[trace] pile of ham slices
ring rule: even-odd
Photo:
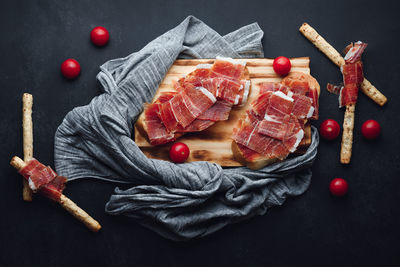
[[[145,105],[144,116],[145,129],[147,133],[149,140],[152,145],[160,145],[175,141],[179,137],[185,133],[202,131],[208,128],[218,121],[227,120],[233,106],[244,104],[247,100],[250,88],[250,81],[245,79],[246,63],[228,58],[217,57],[214,64],[201,64],[192,72],[177,81],[174,85],[176,91],[162,93],[153,103]]]
[[[310,87],[308,80],[295,79],[287,77],[280,83],[264,83],[260,85],[260,91],[257,99],[251,103],[251,108],[247,111],[247,115],[239,121],[238,126],[234,129],[233,138],[246,161],[251,161],[255,156],[273,159],[285,159],[290,153],[295,151],[300,143],[304,136],[304,125],[307,120],[312,119],[318,119],[318,89]]]

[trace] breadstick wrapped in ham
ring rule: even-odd
[[[362,67],[361,56],[368,44],[359,41],[354,44],[352,43],[346,47],[345,52],[346,54],[344,58],[345,62],[341,67],[341,69],[343,76],[343,80],[344,86],[337,86],[330,84],[326,85],[329,92],[339,94],[339,107],[343,107],[346,106],[343,125],[343,130],[340,159],[341,163],[346,164],[350,163],[352,151],[355,106],[357,101],[359,89],[364,79]]]
[[[50,199],[58,203],[76,218],[86,225],[91,231],[96,232],[101,229],[101,225],[66,196],[62,194],[65,186],[66,178],[62,176],[58,176],[49,166],[45,166],[35,159],[33,159],[26,163],[18,157],[13,157],[10,163],[13,167],[17,169],[22,176],[29,182],[29,187],[35,192],[37,192]]]

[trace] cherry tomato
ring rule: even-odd
[[[176,163],[182,163],[186,161],[189,156],[190,152],[188,146],[185,144],[180,142],[176,142],[178,143],[173,144],[170,149],[169,154],[171,160]]]
[[[69,79],[73,79],[77,77],[79,75],[80,71],[80,64],[74,59],[66,59],[61,65],[61,71],[64,77]]]
[[[337,196],[342,196],[346,194],[348,190],[348,183],[342,178],[335,178],[330,182],[329,189],[332,195]]]
[[[273,62],[273,68],[276,73],[281,76],[285,76],[286,75],[290,72],[291,68],[291,63],[289,59],[283,56],[278,56],[280,57],[275,58]]]
[[[328,119],[324,121],[323,121],[320,127],[320,133],[322,137],[328,140],[332,140],[336,138],[337,138],[340,133],[340,127],[338,123],[334,120],[332,119]]]
[[[380,124],[377,121],[373,120],[368,120],[364,122],[361,129],[363,136],[368,139],[373,139],[377,138],[380,134],[381,130]]]
[[[93,28],[93,29],[90,34],[91,41],[97,46],[103,46],[108,43],[109,39],[109,34],[106,28],[100,26]]]

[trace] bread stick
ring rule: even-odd
[[[355,111],[355,104],[351,104],[346,106],[346,109],[344,117],[343,126],[342,142],[341,143],[340,162],[343,164],[349,164],[350,162],[352,152],[353,134],[354,125]]]
[[[71,200],[67,197],[64,195],[62,193],[58,202],[61,206],[76,218],[83,223],[92,231],[95,232],[99,231],[101,229],[101,225],[83,210],[79,207]],[[27,165],[22,159],[16,156],[14,156],[11,160],[10,164],[16,169],[19,171],[21,169]]]
[[[22,117],[23,139],[23,143],[24,161],[27,162],[32,159],[33,155],[33,129],[32,116],[33,96],[25,92],[22,97]],[[23,179],[23,200],[28,201],[32,201],[32,191],[29,187],[26,179]]]
[[[87,228],[94,232],[96,232],[100,230],[101,229],[101,225],[82,209],[78,206],[71,200],[69,198],[62,194],[59,202],[61,206],[77,219],[86,225]]]
[[[317,31],[308,24],[307,23],[303,23],[299,30],[303,35],[323,53],[335,64],[339,67],[345,64],[345,61],[338,51],[329,44],[323,37],[319,35]],[[364,77],[364,81],[361,85],[361,91],[374,101],[376,103],[381,106],[382,106],[387,102],[387,98],[378,90],[366,79]]]
[[[387,103],[387,98],[378,90],[365,78],[364,79],[360,87],[362,92],[370,98],[376,103],[381,106],[385,105],[386,101]]]

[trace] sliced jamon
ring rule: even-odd
[[[302,94],[304,95],[310,90],[308,81],[304,81],[297,79],[286,78],[282,80],[283,85],[287,86],[293,93]]]
[[[293,94],[292,98],[294,99],[294,103],[292,111],[292,114],[296,116],[297,118],[302,119],[311,118],[314,113],[313,100],[307,96],[298,94]]]
[[[153,102],[156,103],[164,103],[168,101],[174,97],[177,93],[178,92],[164,92]]]
[[[272,93],[270,98],[269,99],[269,104],[267,107],[265,114],[272,116],[280,117],[284,117],[285,115],[289,115],[293,109],[294,99],[284,94],[283,92],[278,91]]]
[[[182,94],[184,100],[187,107],[195,118],[196,118],[201,114],[211,107],[216,101],[216,98],[206,89],[202,87],[197,87],[193,88],[185,88],[185,90]]]
[[[240,123],[240,128],[234,131],[233,138],[237,143],[242,145],[261,154],[266,157],[275,157],[281,159],[286,158],[289,152],[280,140],[258,133],[258,127],[260,123],[256,117],[252,117],[251,113],[249,113],[247,118]]]
[[[63,176],[56,176],[54,180],[47,184],[42,186],[39,191],[44,196],[57,202],[60,198],[63,191],[65,187],[65,184],[67,180],[67,178]]]
[[[327,86],[327,90],[331,93],[335,94],[339,94],[341,89],[343,88],[343,86],[331,84],[332,83],[328,83]]]
[[[239,144],[241,144],[263,155],[268,156],[272,156],[272,151],[268,152],[267,149],[268,146],[274,139],[265,135],[259,134],[257,131],[258,122],[254,125],[247,119],[241,123],[241,128],[234,132],[233,139]],[[270,153],[267,155],[265,154]]]
[[[314,88],[310,88],[310,90],[305,95],[311,99],[312,99],[312,106],[314,109],[312,116],[311,115],[310,119],[317,120],[319,115],[319,95],[318,90]]]
[[[202,131],[206,129],[215,124],[215,121],[207,120],[203,120],[197,119],[187,126],[188,127],[183,128],[180,126],[179,125],[176,131],[179,132],[187,133],[188,132],[195,132]]]
[[[291,152],[294,152],[297,148],[304,136],[304,131],[301,125],[298,120],[294,117],[291,117],[289,124],[292,125],[291,130],[287,131],[283,141],[284,146]]]
[[[228,79],[235,80],[237,81],[241,79],[244,73],[245,69],[246,63],[242,61],[235,60],[231,58],[226,58],[217,56],[215,61],[212,67],[211,66],[212,76],[215,77],[224,77]]]
[[[354,43],[352,43],[345,48],[345,55],[344,59],[346,63],[346,64],[350,63],[356,63],[354,62],[360,61],[362,53],[363,53],[368,44],[360,41],[357,42],[353,44]]]
[[[276,139],[283,140],[285,136],[288,131],[291,131],[291,128],[294,127],[293,123],[289,123],[291,115],[287,115],[283,117],[277,117],[266,115],[265,116],[264,120],[262,120],[258,126],[258,130],[257,128],[258,133],[269,136]]]
[[[178,125],[178,123],[177,119],[174,114],[171,101],[169,101],[161,104],[160,103],[158,115],[166,129],[168,133],[173,133],[175,132]]]
[[[218,86],[216,91],[216,95],[218,99],[224,100],[235,105],[239,104],[239,101],[241,92],[244,93],[244,87],[241,81],[232,80],[224,78],[213,78],[215,79],[219,79],[219,81]]]
[[[57,173],[48,166],[45,166],[35,159],[31,159],[26,166],[19,171],[20,174],[24,176],[25,179],[27,179],[32,190],[37,190],[43,195],[53,200],[58,201],[65,187],[66,178],[62,176],[57,176]]]
[[[260,88],[259,94],[262,94],[266,92],[271,92],[280,91],[286,94],[289,92],[289,88],[286,86],[281,84],[281,83],[268,82],[264,82],[259,84]]]
[[[180,93],[175,96],[168,102],[163,104],[162,103],[163,107],[160,114],[161,114],[161,118],[165,126],[168,128],[167,124],[168,124],[173,121],[170,117],[171,117],[171,111],[173,116],[180,125],[185,128],[186,127],[196,118],[189,109],[186,104],[183,95],[185,95],[184,93]],[[167,115],[167,117],[164,116]]]
[[[19,172],[24,178],[28,180],[29,184],[29,187],[34,191],[38,190],[39,189],[43,186],[51,182],[58,175],[49,167],[47,167],[39,162],[35,159],[32,159],[32,160],[28,162],[27,166],[26,166],[19,171]]]
[[[190,84],[196,87],[198,87],[202,86],[203,79],[204,80],[210,78],[211,72],[211,64],[201,64],[196,67],[196,69],[184,77],[178,80],[178,82],[177,82],[179,86],[184,88],[188,84]]]
[[[232,104],[222,100],[219,100],[215,102],[213,106],[212,106],[204,112],[199,116],[196,118],[200,120],[221,121],[228,120],[230,112],[232,108]]]
[[[158,145],[167,143],[175,140],[174,134],[172,131],[168,132],[166,128],[165,123],[160,119],[159,114],[164,114],[160,110],[164,105],[168,105],[170,108],[170,104],[171,103],[167,102],[163,104],[156,103],[150,104],[145,105],[144,117],[145,115],[144,122],[145,120],[146,129],[149,140],[152,145]],[[177,124],[175,119],[173,116],[174,124],[175,124],[174,129]]]
[[[269,104],[269,100],[272,94],[272,91],[266,91],[258,96],[258,98],[251,103],[252,108],[252,112],[261,118],[263,118],[265,114],[267,108]]]
[[[343,65],[341,69],[342,71],[344,83],[344,87],[341,89],[339,99],[339,105],[340,107],[356,103],[358,95],[358,89],[360,85],[364,78],[362,68],[362,64],[360,61],[355,63]]]
[[[357,102],[358,94],[358,86],[355,84],[351,84],[344,86],[341,91],[340,89],[339,100],[339,107],[342,107],[347,105],[356,103]]]
[[[244,89],[240,91],[239,95],[239,99],[238,104],[239,106],[243,106],[247,102],[250,90],[251,82],[248,80],[242,80],[240,82],[243,88]]]

